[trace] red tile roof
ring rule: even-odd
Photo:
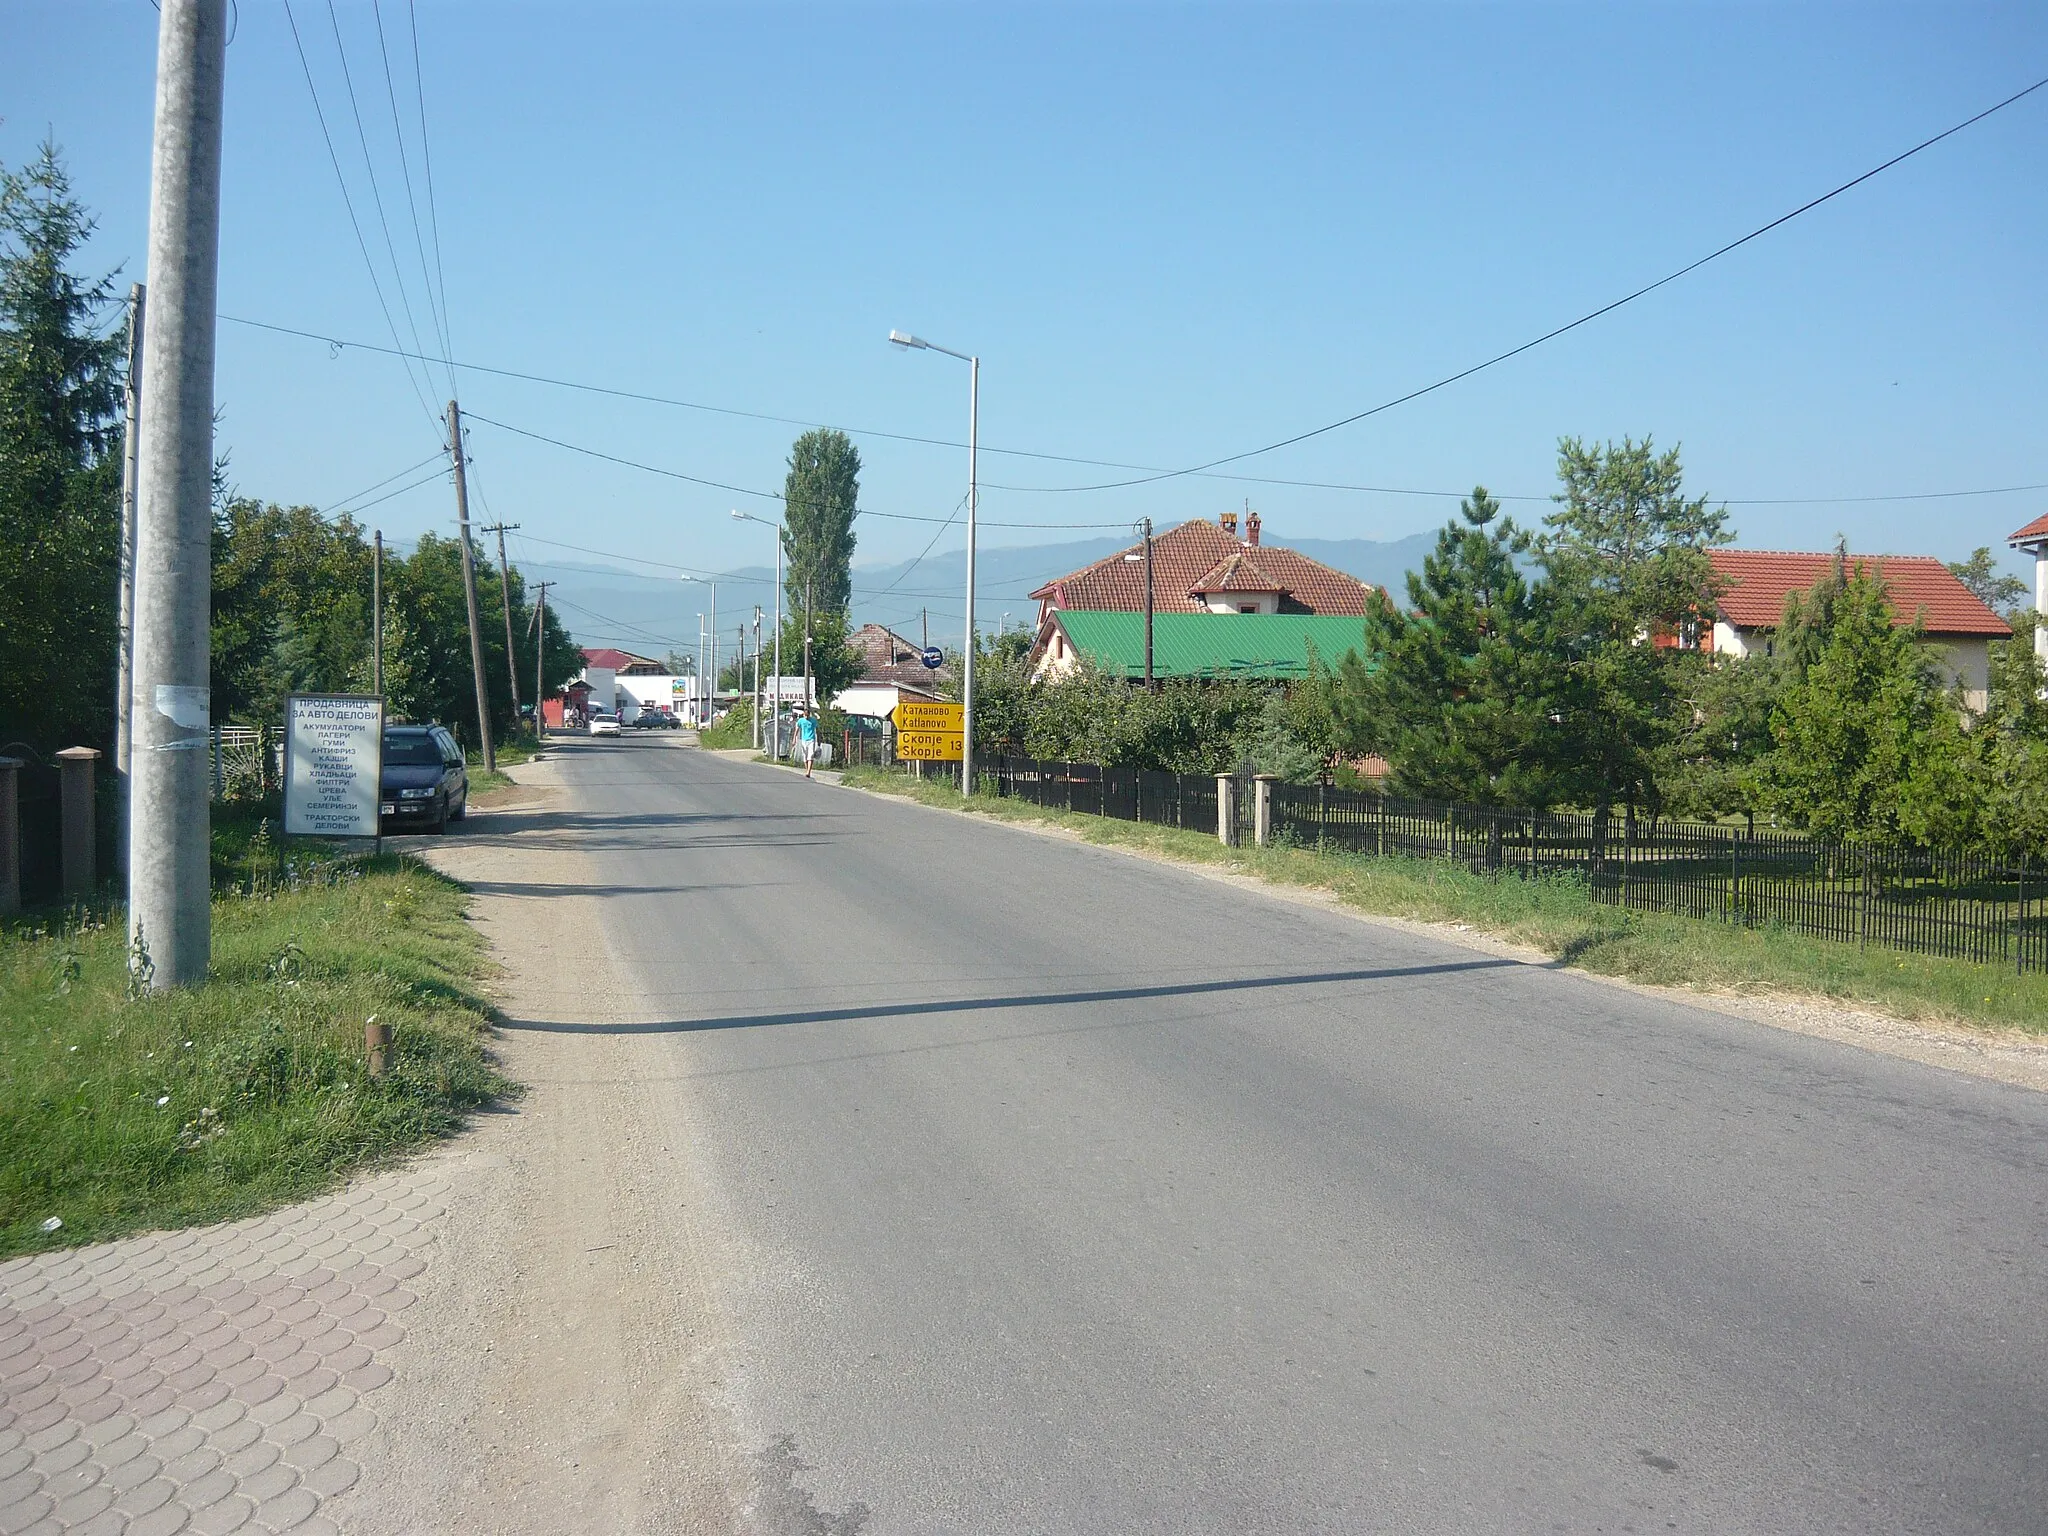
[[[1885,583],[1898,625],[1910,625],[1918,615],[1929,635],[2003,637],[2011,633],[2009,626],[1961,583],[1940,560],[1927,556],[1848,556],[1850,566],[1871,571]],[[1720,617],[1741,629],[1771,628],[1782,623],[1787,595],[1808,590],[1830,572],[1836,557],[1831,554],[1717,549],[1709,553],[1714,569],[1728,586],[1718,599]]]
[[[581,650],[586,665],[621,671],[636,665],[661,665],[657,661],[613,648],[586,648]]]
[[[2016,544],[2022,541],[2048,541],[2048,514],[2043,514],[2012,534],[2008,542]]]
[[[1348,575],[1284,547],[1248,544],[1206,519],[1193,519],[1153,538],[1155,612],[1202,612],[1207,607],[1195,594],[1205,590],[1280,591],[1282,611],[1342,616],[1363,616],[1370,588]],[[1040,587],[1029,595],[1051,609],[1140,612],[1144,605],[1144,566],[1142,560],[1125,558],[1144,552],[1140,543]],[[1249,570],[1236,588],[1203,587],[1235,555],[1243,558],[1266,584],[1254,588]]]
[[[1190,588],[1190,595],[1199,597],[1211,594],[1285,592],[1287,588],[1258,565],[1249,551],[1241,550],[1225,557]]]
[[[927,669],[922,665],[920,648],[883,626],[871,623],[862,626],[848,637],[849,644],[861,653],[865,663],[859,683],[884,683],[932,694],[946,673],[945,669]]]

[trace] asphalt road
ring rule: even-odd
[[[824,1532],[2048,1531],[2048,1099],[1366,924],[1124,856],[886,800],[652,740],[569,743],[562,770],[636,1021],[605,1027],[648,1040],[647,1070],[700,1130],[692,1153],[733,1253],[723,1285],[736,1351],[726,1384],[740,1431],[792,1490],[780,1528]]]

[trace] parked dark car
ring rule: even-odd
[[[652,708],[643,708],[632,723],[637,729],[676,729],[680,727],[680,719],[673,711],[663,707],[656,706]]]
[[[383,738],[380,801],[381,818],[388,830],[420,829],[440,834],[450,821],[461,821],[466,814],[467,780],[462,750],[445,728],[437,725],[387,725]]]

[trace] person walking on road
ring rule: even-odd
[[[817,744],[817,724],[814,715],[806,711],[798,719],[798,750],[804,766],[805,777],[811,778]]]

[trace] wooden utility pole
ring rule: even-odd
[[[465,463],[459,404],[451,399],[447,412],[456,491],[461,555],[481,753],[486,771],[495,770],[495,754],[488,716],[488,699],[475,584],[471,533],[467,502]]]
[[[501,580],[501,594],[506,632],[508,677],[513,711],[514,729],[518,729],[521,708],[517,685],[512,619],[510,604],[509,573],[506,554],[505,535],[507,531],[520,529],[521,525],[497,523],[481,530],[496,534]]]
[[[373,690],[381,699],[384,693],[383,668],[382,578],[383,546],[381,530],[377,530],[374,535],[373,572],[373,614],[372,618],[373,660]]]
[[[1154,578],[1152,520],[1148,517],[1143,519],[1144,573],[1144,685],[1148,692],[1155,691],[1154,660]]]
[[[543,702],[544,694],[545,612],[545,595],[552,582],[537,582],[537,600],[534,620],[536,631],[535,727],[536,741],[544,734]]]

